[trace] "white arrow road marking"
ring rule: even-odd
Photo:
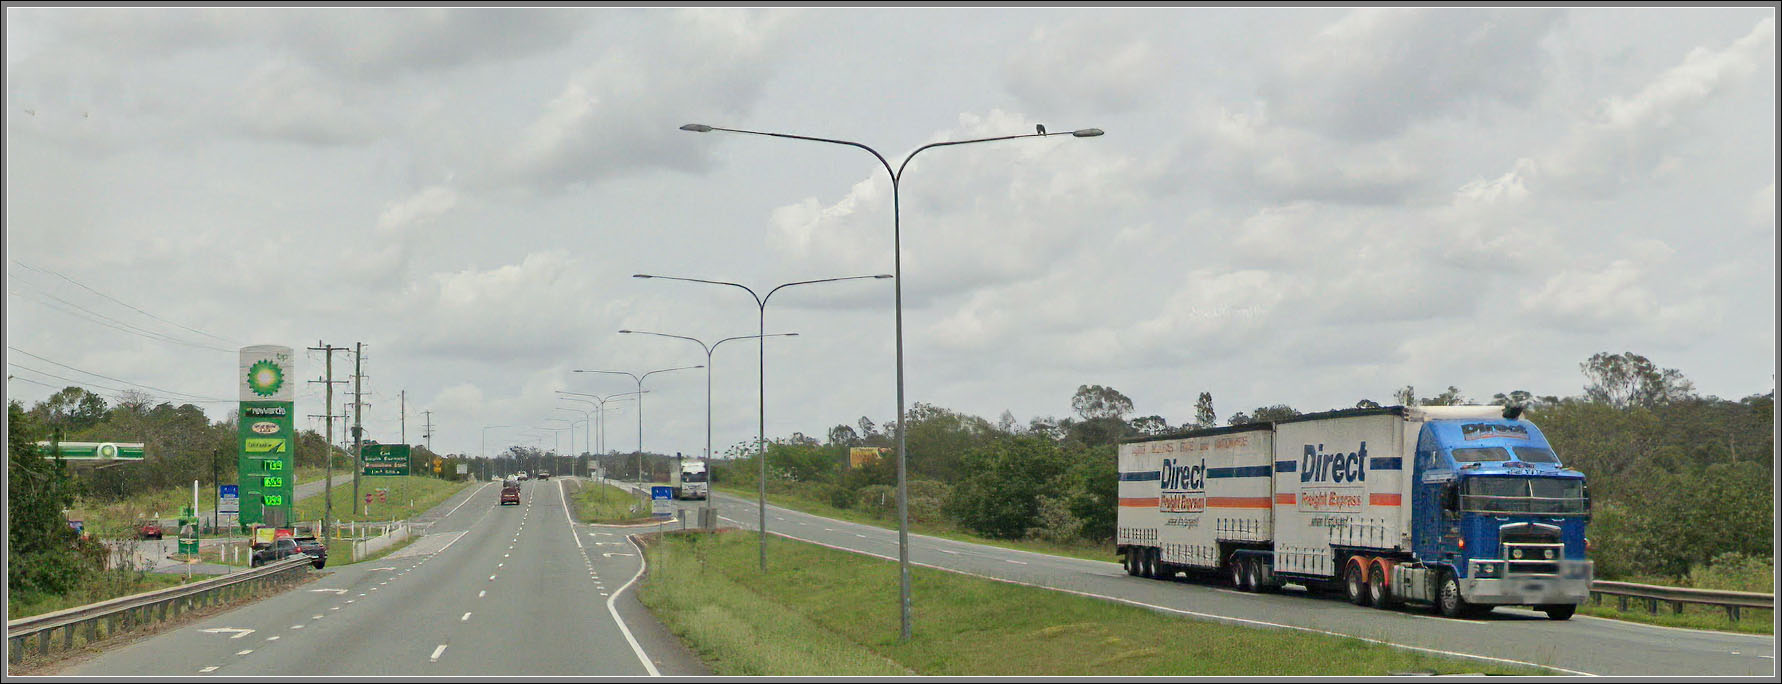
[[[442,654],[446,649],[448,645],[440,644],[430,656],[430,662],[437,662]]]
[[[225,628],[209,628],[198,630],[207,633],[235,633],[229,638],[234,639],[238,639],[254,632],[254,629],[231,628],[223,627]]]

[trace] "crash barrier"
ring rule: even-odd
[[[1628,612],[1630,599],[1644,599],[1647,603],[1647,612],[1656,616],[1660,602],[1670,603],[1674,614],[1680,614],[1685,603],[1720,606],[1725,610],[1729,621],[1738,622],[1741,608],[1773,609],[1773,594],[1698,589],[1606,581],[1594,581],[1591,586],[1591,601],[1600,606],[1604,595],[1617,597],[1619,610]]]
[[[357,562],[362,559],[389,548],[393,545],[407,539],[410,535],[410,527],[407,521],[392,523],[383,527],[383,533],[374,537],[353,543],[353,561]]]
[[[9,662],[20,663],[29,646],[37,655],[46,656],[54,650],[74,649],[77,634],[83,637],[82,643],[90,644],[151,624],[171,619],[194,610],[226,604],[238,598],[257,595],[269,589],[303,579],[311,569],[311,560],[305,556],[297,556],[246,571],[169,588],[105,601],[8,622]]]

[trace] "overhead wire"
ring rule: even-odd
[[[47,292],[35,285],[9,272],[8,277],[35,290],[37,295],[48,298],[79,311],[78,313],[50,305],[50,307],[81,318],[81,314],[102,320],[86,319],[92,322],[132,334],[159,341],[224,352],[233,352],[238,351],[202,343],[179,339],[166,334],[144,329],[91,310]],[[22,293],[10,289],[8,294],[23,297]]]
[[[8,345],[7,349],[54,365],[84,374],[151,390],[173,395],[191,397],[204,400],[220,402],[229,400],[214,397],[165,389],[125,380],[88,371],[55,361]]]
[[[223,342],[235,344],[242,344],[238,341],[226,338],[180,324],[153,314],[140,308],[122,301],[116,298],[57,272],[23,263],[15,258],[11,262],[27,269],[55,276],[113,302],[130,309],[150,318]]]

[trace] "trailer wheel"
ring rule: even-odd
[[[1146,547],[1143,552],[1142,558],[1143,566],[1141,573],[1144,577],[1151,579],[1156,579],[1160,577],[1159,558],[1158,550],[1154,548]]]
[[[1127,573],[1132,576],[1139,576],[1138,557],[1139,551],[1133,547],[1129,547],[1123,555],[1123,564]]]
[[[1234,557],[1228,561],[1228,567],[1233,588],[1239,591],[1253,591],[1253,586],[1249,583],[1247,573],[1245,569],[1245,559],[1238,557]]]
[[[1372,564],[1369,585],[1373,608],[1388,610],[1395,608],[1398,602],[1392,598],[1390,588],[1386,583],[1386,572],[1384,564],[1377,561]]]
[[[1268,591],[1269,587],[1263,581],[1263,561],[1259,558],[1253,558],[1247,559],[1244,565],[1248,590],[1254,593],[1262,593]]]
[[[1345,573],[1345,587],[1347,599],[1356,606],[1367,606],[1372,602],[1368,585],[1363,579],[1362,565],[1358,562],[1352,561],[1347,566]]]
[[[1546,613],[1549,619],[1559,621],[1569,620],[1574,614],[1576,609],[1576,605],[1570,604],[1550,604],[1537,606],[1538,609]]]

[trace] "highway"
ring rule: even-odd
[[[475,484],[435,509],[438,515],[420,539],[383,559],[352,565],[330,566],[315,581],[247,605],[198,620],[60,669],[54,674],[88,676],[284,676],[630,676],[707,674],[706,670],[634,598],[643,560],[621,529],[574,524],[567,515],[563,480],[525,483],[521,506],[499,506],[493,483]]]
[[[1481,620],[1445,619],[1418,608],[1384,611],[1350,605],[1338,595],[1305,596],[1291,586],[1280,594],[1242,594],[1215,580],[1150,580],[1127,575],[1117,561],[1099,562],[1020,551],[911,534],[911,563],[1117,600],[1194,617],[1255,625],[1317,630],[1449,654],[1536,664],[1580,674],[1631,676],[1775,676],[1774,637],[1667,628],[1585,616],[1558,623],[1528,609],[1500,608]],[[769,505],[767,520],[770,533],[896,560],[898,552],[897,531],[820,517]],[[715,500],[725,524],[756,530],[756,502],[718,493]],[[923,629],[922,596],[913,595],[915,630]],[[697,508],[699,501],[678,502],[683,509]]]

